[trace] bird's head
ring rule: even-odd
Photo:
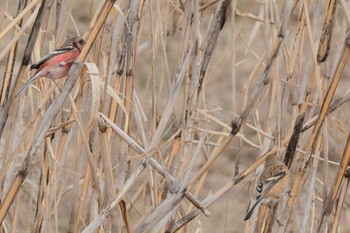
[[[72,45],[76,48],[81,51],[85,44],[85,40],[81,38],[76,38],[72,39]]]

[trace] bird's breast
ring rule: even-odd
[[[54,80],[57,79],[62,78],[68,75],[69,70],[73,63],[68,63],[64,65],[60,64],[54,65],[56,66],[51,66],[51,68],[49,69],[47,69],[46,77]]]

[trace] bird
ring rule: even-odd
[[[266,160],[264,169],[262,172],[257,184],[256,189],[257,194],[255,202],[252,206],[248,211],[243,221],[250,219],[255,209],[262,204],[266,205],[271,207],[275,205],[284,194],[287,194],[286,189],[289,181],[289,177],[290,173],[288,167],[277,159],[277,155],[270,155]]]
[[[50,52],[50,53],[42,58],[36,63],[30,66],[30,70],[37,69],[36,73],[23,85],[17,93],[16,97],[31,84],[35,80],[42,77],[46,77],[53,80],[65,77],[68,73],[72,65],[75,60],[80,54],[82,49],[86,42],[81,38],[72,38],[71,41],[71,45],[60,48]]]

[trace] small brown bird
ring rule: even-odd
[[[277,159],[276,155],[272,155],[267,158],[265,163],[265,167],[259,179],[256,189],[257,195],[256,200],[254,204],[248,211],[246,216],[244,220],[249,220],[255,208],[261,204],[270,206],[274,206],[278,202],[282,195],[286,193],[285,190],[288,183],[289,177],[289,171],[287,167],[281,162]]]

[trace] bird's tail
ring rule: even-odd
[[[34,81],[39,78],[42,77],[43,70],[42,70],[38,72],[32,77],[20,88],[15,97],[16,97],[24,90]]]
[[[245,219],[244,217],[244,221],[245,221],[251,218],[253,212],[256,207],[259,206],[259,205],[263,200],[262,196],[261,198],[258,198],[254,204],[249,210],[247,213]]]

